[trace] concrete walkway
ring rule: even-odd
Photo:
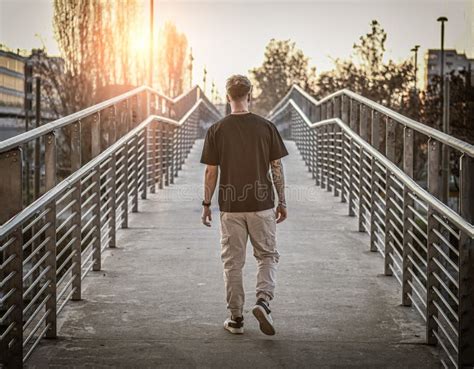
[[[202,144],[200,140],[195,146],[184,168],[174,184],[140,203],[140,212],[131,216],[130,229],[121,231],[117,249],[106,251],[102,272],[92,272],[85,278],[84,301],[69,303],[61,317],[58,340],[44,340],[27,363],[30,368],[344,368],[439,368],[436,351],[424,344],[424,328],[415,312],[400,305],[401,290],[394,278],[382,276],[383,262],[379,254],[369,252],[368,235],[357,232],[357,220],[347,216],[347,207],[329,193],[314,185],[293,143],[288,141],[290,156],[284,160],[289,192],[289,219],[278,226],[278,241],[281,257],[276,295],[272,307],[277,333],[274,337],[263,336],[249,311],[253,305],[256,266],[249,246],[245,277],[247,295],[244,336],[232,336],[221,327],[226,315],[219,247],[219,212],[214,208],[214,221],[211,230],[200,225],[200,208],[203,166],[198,163]]]

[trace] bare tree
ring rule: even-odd
[[[158,78],[162,91],[169,96],[177,96],[183,92],[185,79],[188,67],[188,44],[186,36],[178,31],[174,23],[167,21],[160,31],[158,40],[160,48],[158,50],[158,59],[159,65]]]

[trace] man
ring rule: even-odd
[[[247,240],[250,239],[258,265],[256,292],[257,301],[252,311],[259,323],[261,331],[269,336],[275,334],[269,303],[274,296],[276,269],[279,259],[279,254],[276,247],[276,224],[285,220],[287,216],[285,197],[283,168],[280,159],[288,154],[276,127],[270,121],[249,111],[252,86],[248,78],[241,75],[233,75],[226,82],[227,99],[231,108],[231,113],[211,126],[207,132],[200,162],[207,165],[205,171],[202,221],[205,226],[211,226],[211,202],[220,169],[219,200],[221,227],[221,257],[223,262],[227,304],[230,315],[223,327],[233,334],[243,334],[243,309],[245,300],[242,277],[242,271],[245,261]],[[275,199],[272,180],[278,196],[278,204],[275,211]]]

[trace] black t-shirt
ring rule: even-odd
[[[276,127],[273,123],[258,115],[251,113],[244,114],[230,114],[214,124],[208,129],[201,158],[201,163],[220,166],[219,201],[220,210],[226,212],[248,212],[266,210],[274,207],[275,198],[270,173],[270,162],[288,155],[286,148]]]

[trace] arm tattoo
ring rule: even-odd
[[[278,196],[279,201],[278,203],[286,206],[285,191],[285,181],[282,162],[278,159],[273,161],[270,163],[273,182]]]

